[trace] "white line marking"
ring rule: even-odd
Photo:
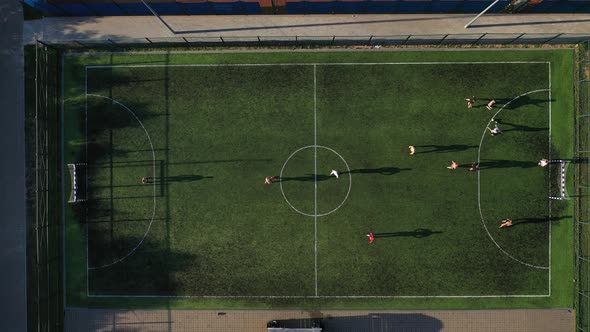
[[[549,143],[548,149],[549,149],[549,158],[551,161],[551,146],[552,142],[551,140],[552,132],[551,128],[552,128],[551,124],[552,120],[551,98],[551,62],[548,63],[549,79],[548,95],[549,103],[549,135],[548,139]],[[549,295],[551,295],[551,239],[552,223],[551,219],[552,213],[552,201],[553,200],[549,199],[549,282]],[[549,172],[549,177],[548,181],[549,183],[549,196],[551,196],[551,172]]]
[[[339,153],[332,149],[324,146],[318,145],[317,147],[325,149],[330,151],[337,155],[342,160],[346,167],[348,171],[349,179],[349,186],[348,191],[345,197],[341,203],[337,207],[330,211],[322,214],[317,214],[318,217],[326,216],[334,212],[340,208],[344,204],[348,198],[351,191],[351,175],[349,166],[346,161]],[[315,214],[312,214],[301,211],[291,204],[286,195],[283,188],[282,181],[278,182],[280,183],[281,192],[285,200],[292,209],[301,214],[307,216],[312,217],[316,216]],[[312,148],[316,147],[313,145],[309,145],[298,149],[291,154],[284,163],[279,176],[281,179],[283,176],[284,169],[292,157],[297,153],[305,149]]]
[[[318,273],[317,258],[318,254],[317,245],[317,219],[318,215],[317,210],[317,82],[316,73],[317,67],[315,64],[313,68],[314,80],[314,255],[315,277],[315,296],[318,296]]]
[[[550,269],[546,266],[539,266],[527,263],[520,260],[514,257],[504,250],[495,240],[489,231],[485,223],[481,207],[481,185],[480,176],[481,172],[477,172],[478,174],[478,207],[480,214],[482,224],[489,237],[499,250],[507,256],[513,260],[524,265],[532,268],[543,269]],[[520,95],[514,98],[504,105],[493,115],[492,119],[497,117],[497,116],[503,109],[514,101],[522,97],[533,93],[547,91],[547,89],[540,89],[538,90],[530,91]],[[486,129],[484,129],[481,138],[478,150],[478,164],[480,161],[481,149],[485,135],[487,134],[487,123],[486,125]]]
[[[119,105],[131,113],[144,130],[149,142],[151,148],[153,160],[153,203],[152,214],[150,222],[147,229],[142,238],[140,242],[130,251],[124,256],[108,264],[100,266],[95,267],[91,267],[88,269],[97,269],[106,267],[111,266],[115,264],[120,262],[132,254],[136,249],[140,247],[146,238],[154,221],[156,208],[156,162],[155,153],[152,141],[150,136],[147,130],[144,125],[133,111],[123,104],[111,98],[99,95],[93,94],[87,94],[87,96],[91,96],[95,97],[109,100]],[[87,263],[88,265],[88,258]]]
[[[496,62],[401,62],[379,63],[314,63],[262,64],[183,64],[127,65],[105,65],[87,66],[86,69],[91,68],[132,68],[155,67],[212,67],[235,66],[297,66],[314,65],[314,81],[315,79],[315,66],[320,65],[407,65],[468,64],[531,64],[546,63],[551,64],[545,61],[498,61]],[[475,295],[455,296],[451,295],[431,296],[317,296],[317,286],[316,289],[316,295],[311,298],[537,298],[550,297],[550,288],[548,295]],[[180,295],[176,296],[146,295],[88,295],[88,297],[105,298],[213,298],[309,298],[309,296],[189,296],[184,296]],[[281,183],[281,190],[286,201],[294,210],[305,215],[309,215],[298,210],[288,201],[285,195]],[[299,149],[292,154],[287,160],[283,166],[281,175],[289,159],[296,153],[312,146],[308,146]],[[494,240],[488,230],[488,235],[500,250],[505,253],[511,258],[516,259],[506,253]],[[478,174],[478,202],[481,216],[480,196],[479,173]],[[344,161],[348,169],[346,161],[337,153],[334,150],[324,147],[339,155]],[[351,183],[349,183],[349,190],[346,199],[350,191]],[[534,92],[547,90],[535,90]],[[551,115],[551,103],[550,105],[550,117]],[[314,218],[318,216],[316,211]],[[478,152],[478,163],[479,161],[479,150]],[[315,85],[314,87],[314,97],[315,95]],[[484,228],[487,229],[484,222]],[[551,133],[551,126],[549,130]]]
[[[247,63],[243,64],[149,64],[127,65],[99,65],[87,66],[87,68],[136,68],[159,67],[230,67],[237,66],[235,67],[245,66],[243,67],[252,66],[308,66],[312,65],[316,66],[345,65],[368,65],[366,66],[375,65],[428,65],[461,64],[536,64],[549,63],[546,61],[498,61],[494,62],[394,62],[372,63],[288,63],[266,64]]]
[[[373,299],[377,298],[540,298],[549,297],[549,295],[543,294],[534,294],[530,295],[477,295],[473,296],[469,295],[459,295],[455,296],[451,295],[431,296],[366,296],[362,295],[340,296],[271,296],[273,295],[265,296],[246,296],[248,295],[240,296],[215,296],[211,295],[207,296],[179,295],[172,295],[168,296],[166,295],[91,295],[88,297],[103,298],[369,298]]]

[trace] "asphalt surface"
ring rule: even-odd
[[[267,321],[276,320],[282,327],[310,327],[311,320],[319,320],[325,331],[352,332],[507,332],[539,332],[544,331],[559,332],[574,331],[575,311],[566,309],[462,310],[397,311],[391,310],[337,310],[315,311],[283,310],[151,310],[75,309],[71,308],[65,312],[66,332],[92,331],[97,332],[131,331],[136,332],[193,332],[197,331],[218,332],[265,332]]]
[[[0,149],[2,153],[0,159],[0,290],[1,297],[0,304],[0,326],[2,331],[26,331],[27,327],[26,312],[26,238],[25,197],[25,156],[24,121],[24,64],[22,42],[23,18],[21,6],[18,0],[2,0],[0,4],[0,75]]]
[[[57,17],[25,22],[23,39],[27,43],[32,43],[37,38],[48,41],[57,40],[102,40],[108,42],[107,39],[139,39],[147,42],[145,38],[175,37],[180,41],[184,38],[212,38],[249,37],[255,41],[258,35],[262,37],[327,36],[372,36],[434,35],[443,37],[447,34],[456,34],[477,36],[486,33],[486,38],[500,37],[500,34],[508,34],[507,38],[515,38],[524,33],[541,38],[551,38],[557,34],[565,33],[590,37],[590,14],[530,14],[524,15],[502,14],[484,15],[468,29],[463,28],[476,15],[470,14],[432,14],[372,15],[272,15],[234,16],[230,15],[212,16],[163,16],[162,18],[175,34],[156,18],[152,16],[70,17]]]

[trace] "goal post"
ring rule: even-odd
[[[563,160],[559,159],[561,160],[551,160],[550,163],[555,164],[559,164],[559,196],[550,196],[549,198],[553,200],[565,200],[569,199],[566,188],[567,180],[566,182],[567,165],[568,161],[567,160]]]
[[[75,203],[83,201],[86,201],[86,193],[85,186],[81,185],[82,183],[81,179],[83,178],[82,174],[86,172],[86,163],[76,163],[72,164],[68,164],[68,168],[70,173],[71,185],[71,190],[69,199],[67,203]]]

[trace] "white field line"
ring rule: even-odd
[[[340,298],[345,299],[366,298],[377,299],[382,298],[382,299],[405,298],[422,298],[426,299],[431,298],[541,298],[548,297],[551,295],[545,294],[519,295],[460,295],[452,296],[454,295],[426,296],[377,296],[365,295],[337,296],[275,296],[271,295],[267,296],[222,296],[224,295],[218,296],[209,295],[203,296],[181,295],[169,295],[171,296],[163,295],[89,295],[89,297],[98,298],[280,298],[284,299],[295,298],[324,298],[328,299],[332,298],[336,299]]]
[[[548,88],[549,110],[549,128],[548,147],[549,155],[547,158],[552,161],[551,154],[551,146],[552,142],[551,140],[552,132],[551,128],[552,128],[551,124],[552,120],[552,111],[551,106],[552,102],[551,97],[552,99],[551,92],[551,64],[552,63],[548,62],[549,81]],[[551,295],[551,244],[552,234],[551,236],[552,228],[552,222],[551,218],[552,214],[552,201],[553,200],[549,199],[549,250],[548,248],[549,254],[549,295]],[[551,172],[547,172],[549,173],[549,198],[551,195]]]
[[[119,258],[111,263],[100,266],[92,267],[87,268],[89,269],[96,269],[108,267],[120,262],[129,256],[137,249],[141,246],[150,230],[153,223],[155,217],[156,205],[156,170],[155,153],[152,141],[150,136],[147,130],[144,125],[133,111],[123,104],[111,98],[99,95],[93,94],[86,94],[89,96],[106,99],[121,106],[133,115],[133,116],[138,122],[144,130],[149,142],[152,151],[153,163],[153,203],[152,214],[151,219],[146,231],[143,236],[140,242],[131,250],[124,256]],[[88,238],[87,240],[87,248],[88,246]],[[88,265],[88,258],[87,263]]]
[[[321,148],[330,151],[336,155],[341,159],[345,166],[349,177],[349,185],[347,193],[345,197],[341,203],[337,207],[330,211],[321,214],[317,214],[317,217],[320,217],[328,215],[338,210],[347,200],[351,191],[351,177],[350,168],[346,160],[336,151],[328,147],[323,146],[319,145],[315,146],[313,145],[309,145],[300,148],[295,151],[287,158],[282,167],[280,173],[279,177],[283,178],[284,169],[293,156],[299,152],[305,149],[312,148]],[[311,213],[307,213],[299,210],[289,201],[285,192],[281,181],[279,182],[282,194],[284,199],[291,208],[295,211],[303,215],[311,217],[316,217],[316,215]]]
[[[317,201],[317,83],[316,72],[317,66],[314,65],[313,69],[314,79],[314,257],[315,279],[315,296],[318,296],[318,260],[317,237],[317,220],[318,216]]]
[[[91,68],[136,68],[159,67],[200,67],[265,66],[301,66],[314,65],[314,147],[317,149],[315,114],[316,97],[315,92],[316,77],[315,76],[316,66],[321,65],[329,66],[330,65],[433,65],[456,64],[533,64],[546,63],[550,65],[548,61],[496,61],[492,62],[398,62],[376,63],[294,63],[272,64],[172,64],[136,65],[103,65],[87,66],[86,69]],[[312,297],[306,296],[185,296],[133,295],[88,295],[88,297],[107,298],[114,298],[118,297],[125,298],[352,298],[430,298],[541,298],[550,296],[550,288],[548,295],[535,294],[531,295],[473,295],[455,296],[451,295],[429,296],[324,296],[318,296],[317,291],[317,188],[316,191],[316,200],[314,217],[316,221],[316,295]],[[547,267],[536,267],[519,261],[508,254],[498,245],[488,232],[492,240],[500,250],[512,258],[523,264],[538,268],[547,269]],[[478,205],[480,205],[479,182],[479,172],[478,175]],[[547,90],[536,90],[528,93],[530,93]],[[479,161],[479,151],[478,153],[478,163]],[[155,165],[154,167],[154,176],[155,174]]]
[[[549,63],[546,61],[496,61],[492,62],[394,62],[372,63],[287,63],[265,64],[248,63],[240,64],[142,64],[132,65],[134,64],[126,65],[94,65],[85,67],[90,69],[97,68],[138,68],[161,67],[238,67],[242,66],[246,67],[257,66],[308,66],[312,65],[317,66],[321,66],[342,65],[346,66],[355,65],[363,65],[367,66],[378,65],[443,65],[447,64],[451,65],[458,64],[536,64]]]
[[[532,268],[543,269],[549,269],[549,266],[539,266],[527,263],[520,260],[514,257],[504,250],[495,240],[489,231],[486,225],[481,208],[481,183],[480,178],[481,172],[477,172],[478,184],[478,207],[480,214],[482,224],[485,230],[489,237],[499,250],[506,255],[506,256],[519,263]],[[504,105],[493,115],[492,119],[496,118],[497,116],[503,109],[516,100],[522,97],[533,93],[547,91],[547,89],[538,89],[540,90],[535,90],[524,93],[514,98]],[[481,137],[479,146],[478,151],[478,158],[477,162],[480,162],[481,149],[485,136],[487,133],[487,127],[483,132]]]

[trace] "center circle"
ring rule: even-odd
[[[300,148],[296,150],[288,157],[283,166],[279,175],[281,192],[285,200],[290,207],[297,212],[303,215],[313,217],[319,217],[328,215],[339,209],[347,200],[351,190],[351,174],[350,169],[345,159],[337,152],[331,148],[319,145],[308,145]],[[333,168],[328,170],[324,168],[322,175],[314,174],[305,174],[308,176],[292,177],[285,177],[284,174],[287,164],[292,161],[293,157],[308,149],[313,149],[314,156],[313,161],[315,170],[317,167],[317,150],[320,149],[325,152],[330,152],[338,157],[346,169],[336,169],[339,173],[339,179],[328,175]],[[342,181],[346,176],[348,179],[348,186],[345,197],[343,199],[336,207],[327,212],[321,213],[317,210],[317,191],[318,181],[332,180],[337,181]],[[315,187],[314,192],[314,211],[311,213],[303,211],[303,209],[296,207],[292,200],[287,197],[283,183],[288,181],[309,182],[313,182]],[[331,165],[331,167],[335,167],[337,165]]]

